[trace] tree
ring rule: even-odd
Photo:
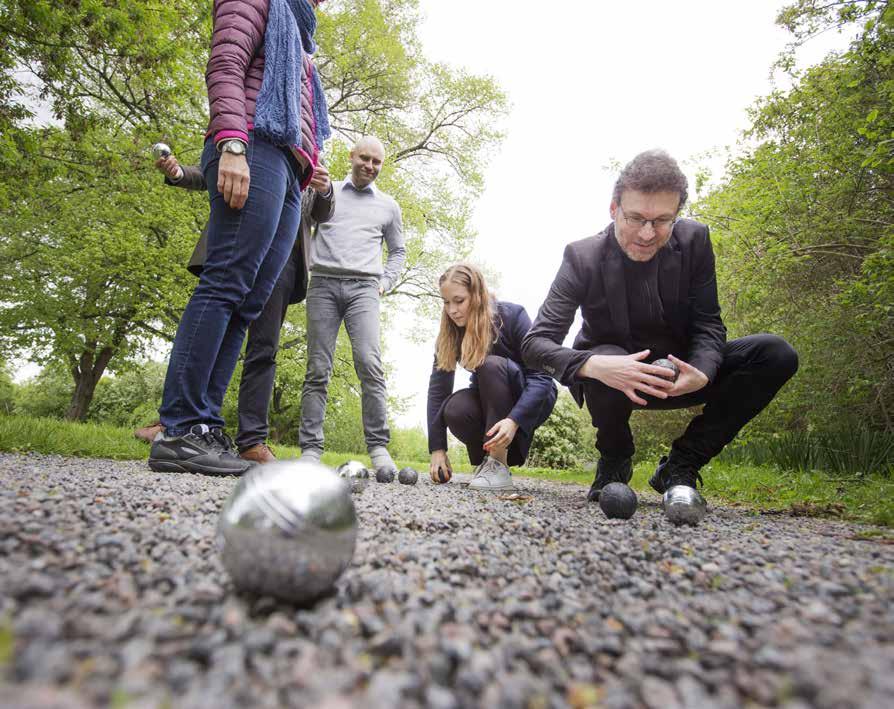
[[[207,109],[203,76],[210,34],[210,3],[198,0],[176,0],[162,5],[146,0],[39,2],[12,0],[0,6],[0,66],[22,70],[0,80],[0,125],[5,128],[0,145],[0,255],[0,347],[5,354],[26,355],[40,363],[62,362],[71,374],[74,388],[66,416],[83,420],[97,384],[106,368],[123,371],[173,337],[178,315],[193,283],[181,267],[208,212],[201,198],[165,188],[149,165],[146,145],[165,138],[185,161],[199,155]],[[403,206],[409,259],[394,292],[424,303],[434,292],[434,272],[471,249],[470,202],[481,188],[481,170],[489,150],[501,137],[493,126],[505,108],[505,98],[491,79],[473,76],[425,61],[415,37],[419,19],[415,0],[331,0],[320,17],[319,61],[337,135],[329,151],[333,175],[346,171],[348,143],[365,132],[381,135],[392,157],[380,180]],[[300,319],[293,322],[296,337],[302,337]],[[41,125],[29,122],[28,106]]]
[[[894,141],[894,9],[886,2],[846,2],[826,4],[803,0],[783,10],[778,21],[793,31],[797,44],[824,28],[855,20],[863,22],[862,30],[847,51],[827,57],[823,62],[800,73],[794,71],[790,53],[782,56],[780,65],[792,72],[793,88],[761,98],[751,112],[752,128],[743,136],[751,147],[728,164],[726,178],[696,208],[714,227],[723,304],[731,334],[770,330],[786,336],[801,354],[801,371],[773,406],[774,415],[761,418],[764,427],[841,428],[856,423],[894,432]]]

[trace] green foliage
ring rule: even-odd
[[[579,408],[571,396],[564,389],[560,394],[550,417],[535,433],[526,465],[534,467],[562,468],[578,466],[585,460],[593,455],[593,428],[586,410]]]
[[[821,63],[793,76],[793,88],[762,98],[751,111],[752,127],[745,136],[749,148],[728,164],[725,180],[695,207],[712,226],[718,260],[719,291],[731,337],[768,330],[784,336],[800,352],[800,372],[765,413],[749,427],[751,438],[769,440],[786,431],[797,431],[819,444],[844,428],[894,432],[894,215],[894,13],[887,2],[848,2],[823,5],[803,0],[786,9],[779,18],[801,42],[821,28],[861,19],[862,31],[846,52],[830,55]]]
[[[71,381],[66,372],[59,366],[50,366],[44,368],[39,374],[15,388],[14,397],[14,409],[17,415],[36,418],[43,417],[59,418],[66,408],[70,397]]]
[[[106,376],[102,378],[97,387],[89,418],[93,422],[126,427],[134,427],[143,426],[158,419],[157,411],[161,401],[166,369],[166,364],[152,361],[148,361],[115,377]]]
[[[0,415],[10,415],[14,412],[15,406],[15,398],[16,386],[10,374],[8,365],[0,359]]]

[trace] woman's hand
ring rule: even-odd
[[[218,181],[217,188],[221,193],[226,203],[233,209],[241,209],[247,200],[250,181],[249,169],[245,155],[238,155],[223,150],[220,156],[218,172]]]
[[[452,477],[453,472],[446,450],[436,450],[431,455],[430,472],[430,476],[433,482],[437,484],[448,483]]]
[[[518,424],[510,418],[507,417],[497,422],[485,435],[491,438],[483,444],[483,449],[489,453],[495,450],[504,450],[508,448],[515,436],[518,429]]]

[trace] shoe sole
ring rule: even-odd
[[[471,484],[468,484],[469,489],[482,492],[514,490],[516,488],[513,484],[502,486],[497,486],[477,487]]]
[[[198,465],[187,463],[189,462],[167,460],[149,459],[148,464],[151,471],[158,472],[189,473],[195,473],[216,476],[239,475],[245,472],[252,466],[248,463],[243,469],[219,469]]]

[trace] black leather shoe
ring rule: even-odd
[[[591,502],[598,502],[599,500],[602,488],[607,484],[614,482],[618,482],[628,484],[632,477],[633,472],[631,458],[612,459],[601,457],[597,465],[595,478],[588,493],[587,499]]]
[[[649,480],[649,484],[658,494],[663,494],[674,485],[685,485],[696,489],[697,484],[703,485],[703,481],[698,469],[692,466],[676,465],[666,456],[662,456],[654,473]]]
[[[240,475],[250,467],[251,463],[236,456],[222,438],[222,434],[214,431],[205,424],[196,424],[184,436],[168,438],[160,437],[153,442],[148,463],[151,470],[158,472],[189,472],[210,475]]]

